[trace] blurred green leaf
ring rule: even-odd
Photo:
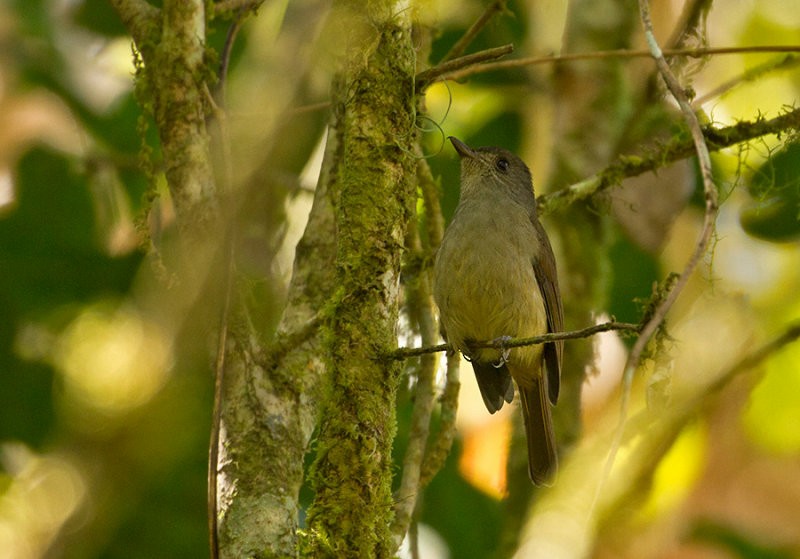
[[[86,177],[63,155],[45,148],[34,148],[21,159],[17,168],[17,205],[10,214],[0,220],[0,267],[4,272],[0,277],[0,291],[15,307],[25,314],[50,310],[59,305],[86,300],[110,293],[122,293],[128,290],[141,259],[138,253],[119,258],[112,258],[101,251],[95,238],[93,206]]]
[[[24,361],[15,354],[14,341],[22,325],[27,321],[59,320],[57,310],[110,293],[122,293],[128,290],[141,259],[140,255],[132,254],[122,258],[111,258],[101,251],[95,238],[93,206],[86,179],[63,155],[45,148],[35,148],[22,157],[16,170],[17,182],[17,204],[0,219],[0,305],[4,310],[0,319],[0,367],[4,372],[4,388],[0,393],[0,438],[22,439],[36,448],[48,436],[53,422],[53,370],[48,366]]]
[[[14,327],[14,322],[5,315],[0,321],[0,367],[3,386],[0,392],[0,440],[24,441],[30,447],[40,449],[51,437],[56,425],[56,417],[53,398],[54,374],[52,368],[46,365],[22,361],[14,355],[11,345],[13,333],[8,331]],[[0,296],[0,306],[7,308],[4,300]]]
[[[800,239],[800,143],[791,143],[771,156],[754,174],[747,189],[753,199],[740,210],[740,224],[749,235],[772,242],[785,242]]]

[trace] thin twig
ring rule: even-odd
[[[409,551],[412,559],[420,559],[419,546],[419,542],[418,523],[415,519],[409,528],[408,536],[409,546]]]
[[[331,101],[320,101],[322,102],[313,103],[295,107],[290,108],[286,111],[293,117],[321,110],[331,108]]]
[[[219,558],[218,519],[219,508],[218,489],[219,451],[222,415],[222,397],[226,367],[227,341],[234,278],[234,236],[232,231],[228,231],[224,239],[224,268],[223,303],[220,315],[215,366],[215,375],[211,431],[209,441],[207,484],[207,505],[210,551],[211,559]],[[220,184],[220,193],[230,193],[233,186],[233,160],[230,136],[224,101],[224,86],[228,65],[223,61],[220,71],[220,87],[217,91],[220,99],[216,100],[206,85],[206,93],[209,103],[212,108],[219,131],[220,150],[224,176]],[[229,55],[229,49],[233,42],[241,17],[232,26],[228,36],[230,45],[225,44]]]
[[[437,355],[429,354],[421,357],[414,389],[414,402],[409,433],[409,440],[404,457],[400,485],[396,493],[394,509],[395,513],[392,527],[395,549],[399,548],[412,520],[418,497],[422,489],[420,479],[435,401],[435,390],[434,383],[438,362]],[[430,267],[420,271],[415,281],[410,282],[408,293],[410,316],[418,325],[423,344],[432,344],[438,339],[438,328],[436,323],[430,273]],[[419,228],[410,226],[407,244],[413,253],[421,254],[423,250]],[[424,159],[419,159],[418,164],[428,165]],[[440,238],[433,241],[438,245]]]
[[[627,416],[631,389],[635,372],[639,368],[645,347],[666,318],[667,314],[705,254],[711,242],[718,209],[718,196],[713,177],[709,152],[698,120],[683,90],[668,65],[655,38],[651,21],[648,0],[639,0],[640,17],[645,31],[645,37],[659,71],[669,90],[677,102],[689,128],[694,144],[702,177],[705,197],[705,209],[703,227],[699,240],[685,267],[666,295],[656,307],[647,323],[643,327],[629,354],[623,374],[619,421],[614,438],[594,500],[595,504],[605,481],[609,475],[622,440]]]
[[[215,362],[215,375],[211,431],[209,439],[207,482],[207,507],[210,553],[210,558],[215,559],[219,557],[218,528],[218,482],[219,452],[222,406],[222,396],[225,368],[225,359],[227,348],[228,322],[230,314],[233,275],[232,270],[232,242],[226,242],[226,272],[223,301],[223,306],[221,310],[217,346],[217,354]]]
[[[650,50],[633,50],[621,49],[617,50],[582,53],[575,53],[530,57],[502,61],[474,64],[450,71],[438,73],[437,78],[458,81],[475,74],[507,69],[511,69],[541,64],[548,64],[589,60],[631,58],[654,58]],[[779,53],[800,52],[800,46],[794,45],[765,45],[767,46],[690,48],[666,49],[662,51],[663,57],[674,57],[683,56],[697,58],[713,55],[759,53]],[[434,80],[429,80],[427,85]]]
[[[418,73],[415,80],[417,91],[422,91],[432,82],[442,77],[458,70],[481,64],[489,60],[494,60],[513,52],[514,48],[512,44],[508,44],[499,47],[495,47],[457,58],[443,63]]]
[[[538,336],[523,338],[515,338],[510,340],[478,342],[470,345],[475,349],[482,348],[510,348],[547,343],[562,340],[576,339],[588,337],[598,333],[615,330],[621,331],[640,332],[640,325],[611,321],[585,328],[580,330],[565,332],[550,333]],[[415,348],[399,348],[386,356],[387,358],[399,360],[442,351],[454,351],[450,344],[445,343],[431,346]]]
[[[505,0],[495,0],[489,4],[481,15],[440,61],[440,64],[461,56],[479,33],[496,13],[500,13],[506,9]]]

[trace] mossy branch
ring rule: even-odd
[[[206,65],[205,56],[206,17],[204,3],[200,0],[165,0],[160,10],[141,0],[111,0],[129,31],[144,62],[143,70],[139,76],[141,90],[145,91],[152,108],[163,150],[166,176],[182,228],[192,224],[202,230],[215,220],[216,191],[210,162],[209,137],[206,122],[208,109],[206,92],[216,76]]]
[[[340,4],[349,24],[358,26],[336,82],[333,105],[342,115],[337,124],[343,150],[335,168],[336,188],[331,193],[337,235],[335,253],[336,290],[327,300],[323,321],[327,395],[322,408],[316,458],[310,479],[316,495],[307,515],[308,535],[304,545],[319,556],[390,558],[395,553],[391,529],[393,515],[391,451],[396,427],[394,402],[402,371],[396,362],[380,362],[373,357],[395,345],[400,296],[399,281],[402,250],[416,199],[414,175],[416,142],[414,82],[415,54],[410,25],[405,14],[396,15],[390,2]]]
[[[693,139],[689,136],[680,135],[665,144],[655,153],[645,156],[622,155],[600,172],[572,185],[549,194],[538,197],[539,211],[544,214],[560,211],[578,201],[586,199],[620,184],[623,179],[658,170],[672,163],[692,156],[695,150]],[[703,127],[702,131],[710,151],[716,151],[766,135],[800,129],[800,108],[796,108],[771,119],[759,119],[752,121],[743,121],[731,126],[717,128],[712,126]]]

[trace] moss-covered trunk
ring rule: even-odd
[[[391,557],[397,549],[390,530],[394,506],[391,490],[396,394],[401,370],[398,362],[381,358],[396,347],[400,296],[400,270],[406,232],[414,211],[417,140],[414,82],[416,63],[409,9],[389,0],[343,1],[334,4],[330,37],[342,47],[332,93],[332,114],[324,162],[307,227],[297,249],[288,301],[275,336],[256,331],[248,318],[247,301],[236,293],[241,278],[232,277],[232,308],[227,320],[217,486],[218,549],[220,557],[285,557],[290,556]],[[204,58],[206,15],[204,3],[166,1],[160,9],[140,0],[112,0],[133,36],[144,63],[140,82],[154,116],[162,144],[167,178],[185,234],[203,230],[216,197],[206,126],[209,76]],[[299,492],[304,479],[304,460],[316,425],[320,427],[312,483],[316,495],[307,519],[308,539],[298,539]]]
[[[348,23],[358,26],[362,39],[351,47],[333,95],[342,147],[334,166],[337,178],[332,196],[337,230],[336,291],[324,314],[327,384],[313,478],[316,497],[308,518],[312,547],[318,552],[335,556],[390,557],[393,553],[390,527],[393,505],[391,493],[391,453],[395,432],[395,397],[400,371],[399,365],[379,358],[397,345],[396,329],[400,294],[400,262],[406,230],[413,210],[415,165],[414,79],[415,61],[409,22],[403,14],[395,16],[392,2],[375,2],[366,10],[348,12]]]

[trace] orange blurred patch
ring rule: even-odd
[[[506,470],[511,434],[511,425],[508,414],[500,416],[473,426],[464,434],[464,447],[459,462],[459,469],[464,478],[480,490],[495,498],[500,499],[504,497],[506,492]]]

